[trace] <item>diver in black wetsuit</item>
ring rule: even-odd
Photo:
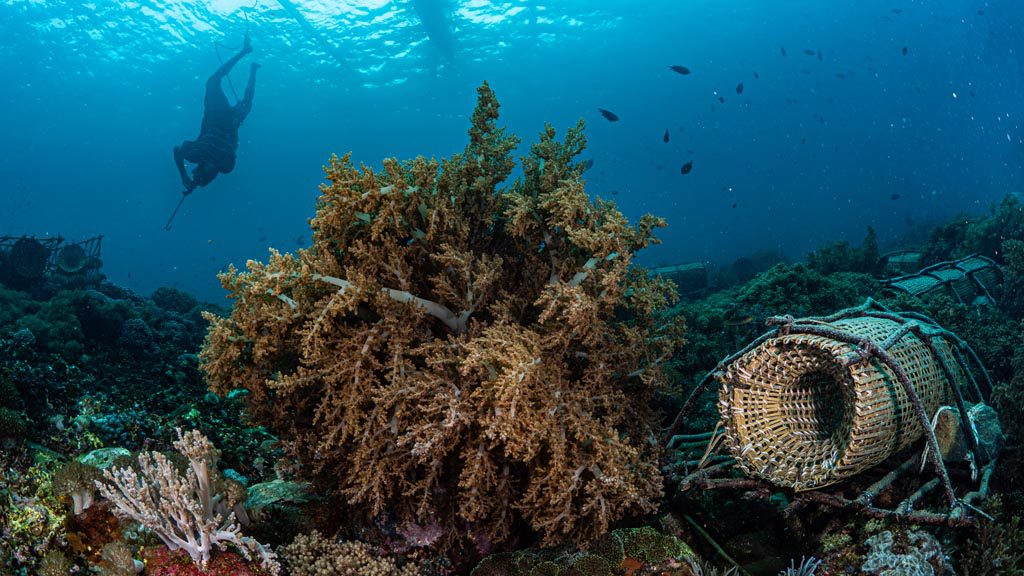
[[[207,79],[204,104],[205,108],[199,136],[194,140],[185,142],[174,148],[174,159],[185,187],[184,194],[188,196],[195,188],[208,185],[218,174],[231,172],[235,165],[238,142],[238,128],[250,112],[255,88],[255,76],[260,64],[252,64],[244,97],[234,106],[230,105],[221,87],[221,81],[244,56],[252,52],[250,37],[246,35],[243,47],[240,52],[224,63]],[[196,164],[190,178],[186,172],[184,161]]]

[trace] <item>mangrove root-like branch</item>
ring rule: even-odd
[[[876,497],[878,496],[893,484],[899,478],[908,471],[914,469],[919,461],[920,453],[915,453],[914,455],[899,466],[888,473],[882,478],[871,485],[854,501],[861,505],[871,505]]]
[[[715,551],[722,558],[729,564],[733,566],[740,574],[747,576],[752,576],[748,572],[726,553],[724,549],[711,537],[709,533],[702,528],[690,515],[684,513],[684,518],[690,525]]]
[[[453,332],[458,334],[465,333],[468,326],[469,314],[464,312],[457,314],[453,312],[448,308],[435,302],[418,297],[408,292],[389,288],[382,288],[383,293],[392,299],[399,302],[413,304],[439,320]],[[336,277],[318,274],[313,274],[313,279],[339,287],[339,291],[345,291],[353,286],[351,282]]]

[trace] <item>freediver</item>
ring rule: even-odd
[[[235,166],[238,143],[238,129],[251,110],[255,87],[255,75],[261,64],[253,63],[244,96],[234,106],[230,105],[221,85],[222,80],[243,57],[252,52],[250,37],[247,33],[241,51],[224,63],[210,76],[206,83],[203,117],[199,136],[194,140],[184,142],[173,150],[174,159],[185,188],[183,193],[186,197],[197,187],[204,187],[211,183],[219,173],[229,174]],[[186,172],[185,161],[195,164],[190,178]]]

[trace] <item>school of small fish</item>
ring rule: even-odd
[[[681,76],[689,76],[693,74],[690,67],[679,64],[672,64],[667,67],[672,72]],[[803,48],[800,52],[809,57],[814,57],[820,62],[824,61],[823,51],[819,48]],[[609,122],[619,122],[620,118],[616,113],[604,108],[597,108],[603,118]],[[693,171],[694,160],[687,160],[680,168],[680,175],[688,175]],[[835,77],[841,80],[854,75],[852,70],[835,73]],[[745,86],[743,82],[738,82],[735,87],[735,93],[742,96],[745,92]],[[667,145],[670,141],[670,132],[667,128],[663,133],[662,140]],[[787,49],[783,44],[779,46],[780,55],[784,58],[788,56]],[[891,15],[903,15],[903,9],[896,7],[890,10]],[[714,96],[719,104],[724,104],[726,101],[724,97],[716,92]],[[588,159],[584,165],[584,171],[589,170],[593,165],[593,159]],[[813,117],[818,120],[820,124],[825,125],[825,119],[819,114],[815,113]],[[910,48],[904,44],[901,49],[902,56],[907,56]],[[891,200],[898,200],[901,196],[897,193],[893,193],[890,197]],[[755,80],[760,79],[760,74],[754,70],[752,74]],[[984,14],[984,10],[977,10],[979,16]],[[737,208],[738,203],[732,203],[731,208]],[[801,144],[806,143],[806,138],[801,138]],[[618,191],[613,191],[611,195],[616,195]],[[714,104],[710,110],[715,111]],[[801,72],[810,73],[806,69]],[[869,61],[873,60],[868,56]],[[790,101],[795,102],[795,98]]]

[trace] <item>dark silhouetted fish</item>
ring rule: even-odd
[[[753,76],[755,79],[759,79],[759,75],[757,71],[755,71],[753,72]]]
[[[845,79],[847,76],[843,73],[838,73],[837,72],[836,77],[840,79]]]
[[[744,86],[742,82],[738,83],[735,89],[737,94],[742,94],[744,90]]]
[[[693,161],[691,160],[682,165],[681,169],[680,171],[682,175],[686,175],[690,173],[692,171],[693,165]]]
[[[902,55],[905,56],[908,54],[908,47],[906,46],[905,45],[902,49]]]
[[[594,160],[591,158],[592,159],[587,159],[584,163],[584,172],[592,168],[594,164]]]
[[[803,54],[810,56],[815,56],[816,54],[815,50],[809,49],[804,49],[802,50]]]
[[[691,74],[690,69],[685,66],[679,65],[672,65],[668,68],[678,74],[683,75],[687,75]]]
[[[894,14],[900,14],[904,11],[902,9],[898,8],[892,8],[891,11]]]
[[[730,207],[734,209],[738,207],[738,204],[737,203],[733,203]]]
[[[611,122],[615,122],[619,121],[619,117],[614,113],[608,110],[601,108],[597,109],[605,119]]]
[[[786,49],[785,49],[784,45],[780,45],[780,52],[783,57],[786,57],[787,55]]]
[[[724,97],[720,96],[719,95],[718,100],[720,103],[724,103],[725,101]]]
[[[901,195],[897,193],[892,193],[890,196],[890,200],[894,200],[893,201],[897,200],[901,198]]]
[[[978,11],[977,9],[977,15],[979,16],[983,16],[985,13],[983,9],[979,9]]]
[[[817,52],[817,58],[819,62],[823,60],[822,50],[821,52],[820,48]]]
[[[663,142],[667,144],[670,140],[670,134],[668,129],[665,130],[663,137]]]
[[[609,193],[613,196],[617,196],[618,195],[618,191],[617,190],[613,190]]]

